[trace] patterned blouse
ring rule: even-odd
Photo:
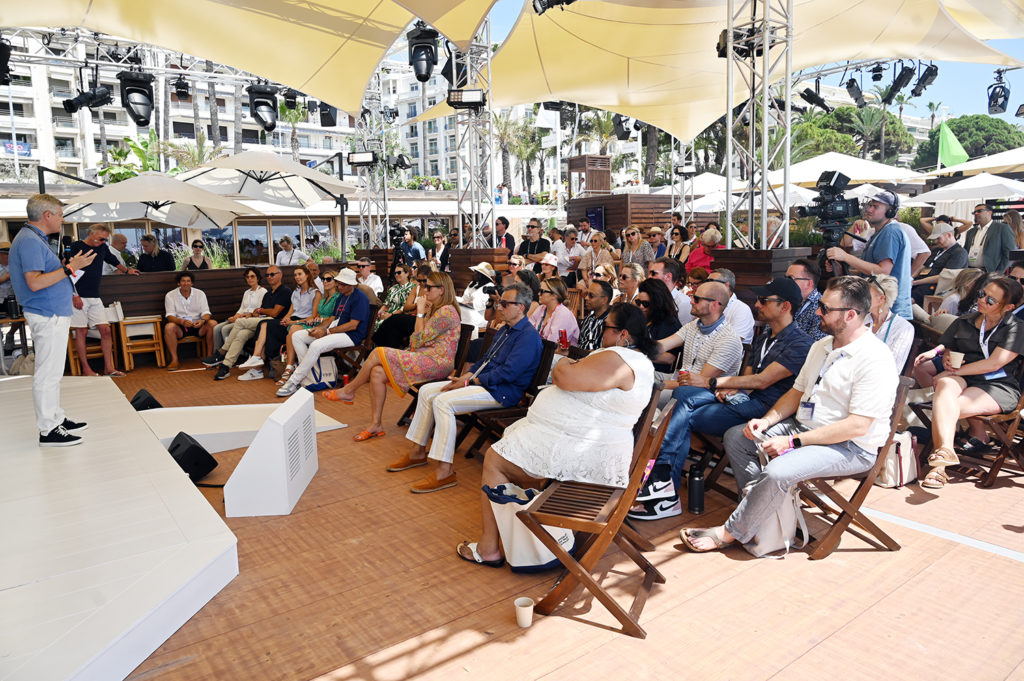
[[[415,284],[411,280],[405,284],[395,284],[389,288],[383,302],[383,308],[392,314],[401,313],[410,292]],[[374,332],[384,320],[379,318],[375,321],[374,328]]]
[[[622,264],[634,263],[639,265],[646,271],[647,264],[655,259],[655,254],[649,242],[643,239],[636,250],[631,251],[624,247],[622,251]]]
[[[447,305],[425,320],[424,326],[420,331],[414,332],[410,338],[410,350],[403,350],[381,347],[376,348],[381,365],[385,369],[391,385],[400,394],[404,394],[410,386],[416,383],[441,379],[449,375],[453,369],[455,355],[461,331],[461,315],[453,305]]]

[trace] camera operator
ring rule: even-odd
[[[911,249],[903,229],[896,218],[900,202],[895,194],[889,191],[881,191],[872,198],[863,209],[864,218],[876,232],[863,251],[863,260],[839,247],[832,247],[827,250],[827,257],[831,260],[847,264],[851,270],[864,275],[889,274],[897,278],[898,284],[898,296],[892,308],[895,313],[906,319],[912,319],[911,296]]]
[[[403,229],[402,236],[402,240],[399,246],[406,265],[411,268],[417,260],[426,260],[426,253],[422,245],[417,242],[418,232],[415,227],[410,226]]]

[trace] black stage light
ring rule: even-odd
[[[416,79],[421,83],[429,80],[434,66],[438,64],[438,41],[439,35],[437,31],[428,27],[423,21],[417,21],[414,28],[408,32],[407,37],[408,45],[409,65],[413,68]]]
[[[12,52],[12,46],[7,40],[0,40],[0,85],[11,85],[10,67],[9,63]]]
[[[628,118],[624,117],[619,114],[613,114],[613,125],[616,138],[620,141],[625,141],[629,139],[631,135],[631,132],[628,126]]]
[[[1024,117],[1024,104],[1021,104],[1018,108],[1015,114],[1016,117]]]
[[[140,127],[149,127],[154,105],[153,83],[154,79],[153,74],[136,71],[123,71],[117,74],[120,84],[121,103],[134,123]]]
[[[378,156],[376,151],[360,151],[356,152],[350,152],[347,156],[347,161],[351,167],[368,167],[374,165],[378,162]]]
[[[296,110],[297,104],[298,92],[291,88],[286,88],[281,94],[285,104],[286,109],[291,110]]]
[[[882,100],[883,105],[890,105],[893,103],[895,96],[913,80],[915,73],[915,69],[910,66],[904,66],[894,80],[887,94]]]
[[[190,91],[188,82],[185,80],[183,76],[179,76],[173,83],[173,87],[176,95],[179,101],[187,99],[190,97]]]
[[[873,82],[879,82],[883,79],[884,75],[884,66],[879,64],[870,69],[871,76]]]
[[[388,156],[388,164],[394,169],[406,170],[411,168],[411,164],[410,160],[406,154],[399,154],[396,156]]]
[[[267,132],[271,132],[276,128],[278,111],[276,98],[277,88],[264,83],[254,83],[245,88],[250,100],[249,109],[253,119]]]
[[[386,106],[381,109],[381,114],[386,124],[392,124],[398,118],[399,114],[398,108],[394,107],[386,107]]]
[[[335,127],[337,124],[337,108],[321,101],[318,110],[321,127]]]
[[[845,86],[848,94],[855,103],[858,108],[864,108],[866,104],[862,91],[857,81],[851,77],[847,82]]]
[[[468,67],[463,53],[453,48],[451,41],[445,41],[445,48],[448,58],[441,71],[442,76],[446,79],[449,84],[450,88],[459,89],[464,88],[469,84]]]
[[[85,91],[81,91],[76,97],[62,101],[63,108],[69,113],[76,113],[82,106],[94,109],[112,103],[112,96],[108,87],[94,83],[92,89]]]
[[[988,87],[988,113],[991,115],[1001,114],[1006,111],[1010,94],[1009,84],[1003,82],[1001,74],[997,74],[997,81]]]
[[[559,5],[564,12],[564,6],[571,4],[576,0],[533,0],[533,6],[537,15],[541,15],[549,9],[550,9]]]
[[[926,88],[934,82],[938,73],[938,67],[932,63],[924,70],[918,79],[911,92],[912,97],[916,97],[921,96]]]
[[[810,88],[805,88],[800,94],[800,96],[804,101],[813,106],[819,107],[827,113],[832,112],[832,107],[816,92]]]

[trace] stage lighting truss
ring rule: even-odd
[[[139,71],[122,71],[116,75],[120,83],[121,104],[137,127],[149,127],[154,106],[153,75]]]

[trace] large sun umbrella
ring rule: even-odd
[[[238,202],[181,182],[158,172],[145,172],[135,177],[71,197],[63,218],[70,222],[102,222],[147,219],[178,227],[205,230],[222,227],[229,224],[239,215],[255,214],[259,212]]]
[[[966,176],[982,172],[997,173],[1007,173],[1024,171],[1024,146],[1000,152],[952,166],[944,167],[930,173],[928,175],[944,175],[959,172]]]
[[[194,170],[182,174],[177,177],[187,183],[220,195],[236,195],[282,205],[298,208],[306,208],[320,201],[354,193],[358,190],[354,185],[276,154],[257,151],[247,151],[235,155],[218,158]]]
[[[998,199],[1024,196],[1024,182],[1009,179],[985,173],[975,175],[914,197],[914,201],[933,203],[943,201],[972,200],[980,202],[986,199]]]
[[[922,174],[906,169],[835,152],[828,152],[790,166],[789,181],[794,184],[813,186],[824,171],[838,171],[847,176],[851,182],[911,182],[924,176]],[[769,179],[774,184],[783,182],[783,170],[769,172]]]

